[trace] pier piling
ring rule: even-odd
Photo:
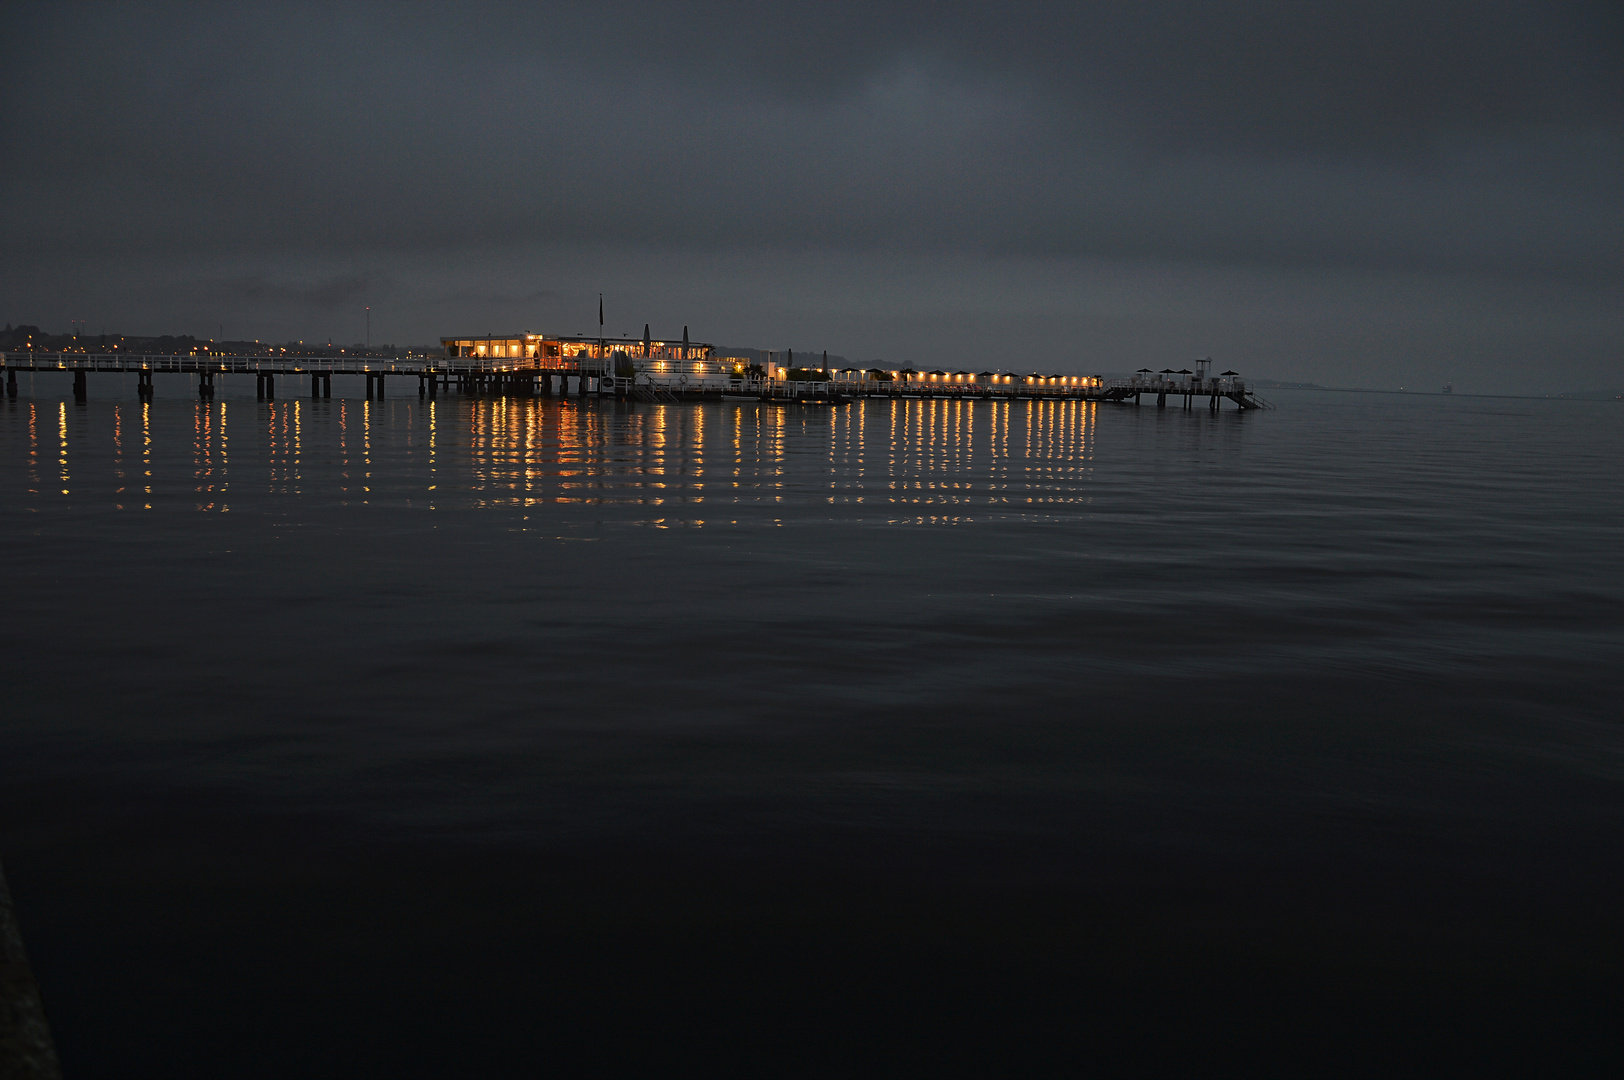
[[[74,372],[73,394],[76,402],[83,403],[87,400],[87,385],[86,372],[81,369]]]
[[[6,392],[9,397],[14,398],[18,396],[18,388],[15,370],[8,370],[6,381]]]

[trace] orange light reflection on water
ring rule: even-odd
[[[70,477],[68,460],[67,409],[65,402],[60,404],[58,422],[59,453],[58,457],[59,473],[59,480],[62,495],[70,495]]]
[[[144,484],[142,493],[149,500],[152,494],[152,457],[153,445],[151,433],[151,412],[152,406],[150,401],[142,401],[141,406],[142,440],[142,461]],[[143,503],[143,509],[152,510],[152,503],[148,501]]]
[[[1075,399],[978,401],[961,398],[873,398],[826,406],[731,402],[634,402],[582,399],[464,397],[416,402],[259,402],[245,447],[231,440],[232,402],[140,402],[138,445],[130,445],[128,403],[111,406],[111,453],[116,507],[151,506],[158,461],[154,407],[184,423],[180,408],[192,408],[192,478],[172,477],[199,511],[230,510],[232,450],[256,476],[265,453],[270,483],[255,494],[299,494],[306,483],[320,483],[366,503],[386,489],[415,506],[442,507],[449,496],[459,505],[521,508],[524,529],[548,520],[538,508],[551,504],[606,502],[647,506],[642,524],[670,527],[704,525],[701,513],[726,520],[711,503],[764,507],[786,503],[853,507],[906,523],[955,523],[988,511],[1026,513],[1087,501],[1099,404]],[[56,412],[54,490],[79,494],[87,479],[84,418],[100,415],[62,403]],[[30,481],[44,480],[43,408],[31,404],[13,414],[28,425]]]

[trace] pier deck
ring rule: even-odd
[[[495,359],[468,357],[281,357],[273,355],[142,355],[0,351],[0,371],[5,373],[6,393],[16,396],[16,373],[72,373],[76,400],[87,399],[89,373],[137,374],[139,394],[151,395],[155,374],[193,376],[201,397],[212,397],[216,378],[227,375],[255,375],[258,397],[274,397],[276,379],[310,379],[311,395],[330,398],[332,375],[365,376],[367,398],[383,397],[386,378],[417,378],[419,396],[436,397],[441,390],[484,395],[540,396],[602,394],[655,401],[747,399],[786,403],[830,403],[862,398],[977,400],[1074,399],[1137,405],[1150,395],[1161,408],[1171,399],[1187,410],[1200,398],[1215,412],[1226,398],[1243,410],[1272,408],[1239,378],[1168,380],[1154,377],[1108,380],[1096,385],[1069,385],[1041,379],[1015,382],[835,380],[820,382],[750,380],[734,389],[693,391],[627,379],[607,380],[602,361]],[[599,381],[615,388],[599,390]]]

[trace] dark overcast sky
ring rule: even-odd
[[[1555,388],[1624,385],[1624,4],[1411,3],[859,4],[765,4],[5,5],[0,73],[2,320],[131,332],[358,341],[371,304],[375,341],[423,343],[449,333],[591,330],[602,290],[614,331],[681,333],[728,344],[829,350],[859,359],[1117,371],[1209,354],[1252,374],[1369,386],[1442,382],[1493,390],[1532,371]]]

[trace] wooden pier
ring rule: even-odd
[[[333,375],[364,376],[366,400],[383,399],[388,385],[415,381],[418,397],[435,399],[442,392],[488,396],[604,396],[651,401],[734,400],[789,404],[835,403],[862,398],[977,400],[1068,399],[1139,405],[1151,397],[1158,408],[1174,404],[1188,410],[1198,401],[1214,412],[1228,399],[1242,410],[1272,408],[1232,372],[1212,377],[1203,372],[1143,372],[1129,379],[1001,374],[991,377],[960,374],[891,380],[834,377],[824,380],[741,378],[722,388],[693,389],[647,377],[610,377],[604,361],[530,358],[493,359],[472,357],[362,358],[279,357],[270,355],[136,355],[17,351],[0,353],[6,395],[17,396],[17,372],[72,374],[75,400],[87,401],[89,374],[136,374],[138,396],[151,397],[156,375],[189,377],[203,400],[213,398],[218,380],[231,375],[255,376],[257,398],[274,399],[279,382],[296,396],[306,387],[313,398],[330,398]]]
[[[307,384],[311,397],[330,398],[333,375],[363,376],[366,381],[366,399],[383,398],[390,381],[415,381],[419,397],[433,397],[443,390],[486,395],[588,394],[597,375],[577,365],[541,367],[529,361],[495,361],[479,359],[408,358],[282,358],[271,356],[79,354],[11,351],[0,354],[0,372],[4,372],[6,393],[16,397],[16,373],[72,373],[75,399],[87,400],[89,373],[136,374],[138,395],[151,396],[156,375],[183,375],[194,381],[200,398],[213,398],[217,380],[229,375],[253,375],[256,381],[256,397],[275,398],[279,379],[296,394]]]

